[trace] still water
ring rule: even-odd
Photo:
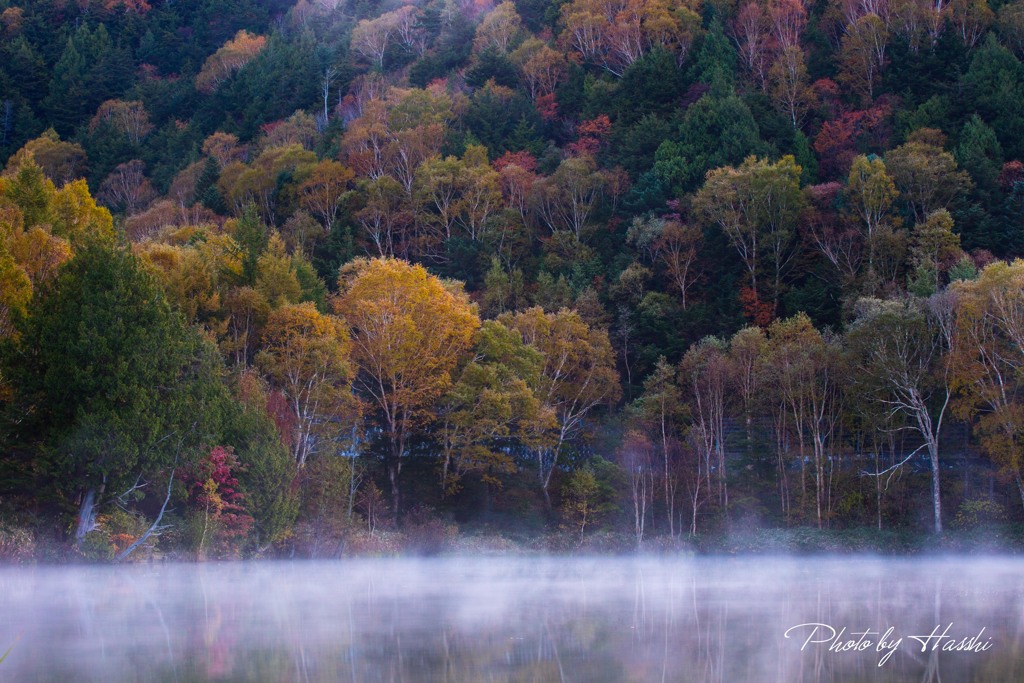
[[[1024,681],[1024,558],[883,559],[873,558],[752,558],[491,558],[393,559],[292,563],[275,562],[113,567],[0,568],[0,655],[12,648],[0,667],[0,681],[291,681],[600,682],[651,681],[695,682],[902,681]]]

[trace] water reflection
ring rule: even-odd
[[[723,683],[781,681],[1024,681],[1024,561],[1000,558],[906,560],[854,559],[467,559],[374,560],[327,563],[271,563],[129,567],[0,569],[0,652],[16,645],[0,668],[0,681],[259,681],[448,682],[657,681]],[[940,647],[979,634],[991,647],[983,652],[943,652]],[[903,639],[882,667],[878,636],[892,626],[889,643]],[[911,635],[924,639],[938,626],[951,636],[927,652]],[[829,644],[859,640],[873,643],[861,651],[830,652]],[[831,642],[805,643],[830,635],[824,624],[843,634]],[[783,634],[800,624],[821,624],[814,637],[809,626]]]

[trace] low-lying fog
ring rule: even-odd
[[[1024,681],[1024,559],[747,558],[657,559],[473,558],[356,560],[332,562],[20,568],[0,568],[0,658],[0,681],[464,681],[609,682],[632,681],[784,682],[813,681]]]

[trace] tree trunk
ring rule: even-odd
[[[172,488],[175,471],[173,468],[168,483],[166,495],[158,515],[152,524],[142,536],[122,552],[115,560],[115,562],[121,562],[139,547],[145,543],[151,535],[158,532],[163,517],[171,497]],[[177,458],[174,465],[177,466]]]
[[[544,453],[545,448],[541,447],[537,449],[538,465],[538,470],[546,511],[550,513],[553,510],[549,493],[549,486],[552,475],[557,465],[557,462],[560,455],[561,445],[565,442],[566,436],[566,428],[563,423],[556,445],[552,449],[551,461],[545,472]]]
[[[408,424],[408,414],[396,415],[388,414],[390,448],[388,470],[392,501],[392,523],[397,527],[399,517],[400,501],[399,477],[402,465],[402,456],[404,455],[406,434],[405,429]]]
[[[90,488],[84,495],[80,508],[75,536],[75,546],[80,546],[85,537],[88,533],[96,528],[96,518],[97,514],[96,505],[96,500],[97,492],[95,488]]]
[[[824,495],[823,489],[824,485],[824,446],[820,441],[820,437],[815,435],[814,453],[815,463],[815,483],[817,527],[820,530],[823,526],[822,501]]]
[[[941,514],[940,491],[940,474],[938,452],[938,445],[936,441],[931,453],[932,477],[932,498],[934,518],[934,533],[939,534],[943,533]]]
[[[784,421],[784,414],[780,412],[776,416],[776,422],[774,426],[774,431],[778,470],[778,478],[781,510],[788,527],[790,519],[790,513],[788,479],[786,457],[788,450],[788,443]]]
[[[398,479],[400,464],[394,459],[389,465],[389,479],[391,488],[392,504],[393,507],[392,516],[393,523],[397,526],[399,516],[400,498],[400,492],[398,484]]]
[[[698,507],[699,505],[697,496],[695,496],[693,500],[692,513],[690,529],[690,536],[695,538],[697,531],[697,519]],[[698,486],[698,493],[699,491],[699,484]]]
[[[729,516],[728,487],[725,455],[724,440],[724,427],[721,427],[717,440],[716,446],[719,474],[720,504],[722,505],[727,521]]]
[[[665,500],[669,525],[670,537],[674,537],[674,493],[670,479],[670,457],[667,436],[666,418],[664,409],[663,407],[661,418],[661,429],[662,451],[664,462],[664,478]]]
[[[548,488],[548,478],[545,477],[544,456],[544,447],[537,447],[536,453],[538,468],[538,482],[543,496],[546,512],[550,513],[552,508]]]
[[[882,498],[882,494],[881,477],[875,477],[876,489],[877,528],[880,532],[882,529],[882,512],[881,508]],[[880,469],[877,443],[875,446],[875,470],[877,473]]]
[[[355,498],[358,486],[356,479],[355,464],[355,456],[351,456],[349,463],[350,470],[349,475],[350,479],[348,489],[346,517],[346,521],[351,524],[353,517]]]
[[[1018,488],[1019,493],[1021,497],[1022,505],[1024,505],[1024,480],[1023,482],[1019,469],[1015,473],[1015,477]],[[990,500],[991,498],[991,492],[990,494]],[[991,484],[991,477],[990,482]]]
[[[448,474],[452,458],[451,457],[451,450],[446,444],[443,463],[441,481],[441,497],[443,498],[447,496],[448,488]]]

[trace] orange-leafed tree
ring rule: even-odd
[[[307,179],[300,184],[301,205],[322,222],[326,232],[330,233],[346,198],[346,194],[355,175],[352,170],[335,161],[325,160],[313,166]]]
[[[254,34],[241,30],[213,54],[206,59],[199,73],[196,77],[196,89],[205,92],[212,92],[231,76],[259,54],[266,45],[266,37]]]
[[[537,39],[529,39],[513,53],[513,57],[521,59],[521,67],[524,83],[532,99],[552,94],[566,74],[568,66],[565,56]]]
[[[505,153],[493,163],[500,176],[502,193],[509,207],[517,211],[524,220],[528,212],[531,188],[538,178],[536,171],[536,159],[527,152]]]
[[[245,162],[248,151],[245,146],[240,144],[239,139],[236,135],[219,131],[212,134],[205,139],[202,146],[202,153],[216,160],[217,164],[222,168],[233,162]]]
[[[62,265],[73,256],[68,241],[49,233],[43,228],[37,226],[25,231],[15,231],[11,236],[9,245],[12,256],[24,269],[34,287],[53,279]]]
[[[374,180],[389,175],[401,184],[407,194],[411,196],[417,168],[438,153],[444,140],[447,122],[452,115],[452,101],[447,95],[420,89],[403,90],[391,89],[381,97],[373,96],[362,103],[360,116],[351,122],[341,140],[342,159],[360,176],[367,176]]]

